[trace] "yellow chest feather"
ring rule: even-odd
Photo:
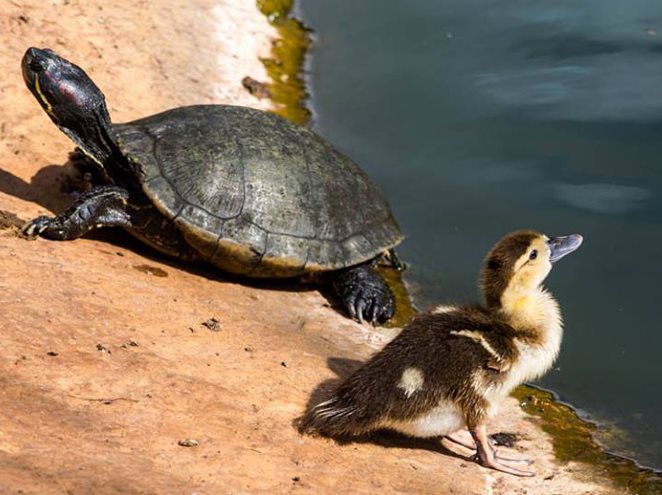
[[[522,336],[514,338],[514,344],[519,352],[519,356],[507,372],[502,382],[488,386],[487,397],[490,402],[494,402],[510,393],[517,386],[525,382],[538,378],[550,369],[559,353],[563,333],[561,316],[558,304],[554,298],[544,288],[532,293],[502,299],[502,310],[512,327],[522,332]]]

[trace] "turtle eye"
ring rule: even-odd
[[[33,72],[41,72],[43,69],[42,65],[40,62],[33,58],[28,63],[28,64],[30,68]]]
[[[533,249],[535,250],[532,250],[529,256],[529,260],[534,260],[536,259],[538,254],[537,250]]]

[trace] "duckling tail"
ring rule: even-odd
[[[368,432],[370,422],[355,404],[336,395],[325,401],[309,408],[305,414],[295,422],[300,433],[305,434],[320,435],[332,437],[353,436]]]

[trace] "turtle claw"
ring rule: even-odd
[[[50,218],[46,216],[40,216],[26,223],[23,227],[21,231],[24,236],[31,238],[37,237],[48,228],[51,222]]]
[[[356,297],[354,294],[350,294],[343,302],[344,302],[347,309],[352,319],[357,319],[357,310],[355,305]]]
[[[374,324],[390,319],[395,314],[395,302],[393,294],[380,275],[369,265],[360,265],[340,273],[334,282],[334,287],[341,298],[351,317],[362,323],[366,320]]]
[[[356,309],[357,317],[359,322],[362,323],[364,322],[364,312],[368,303],[365,300],[365,299],[360,298],[356,305]]]
[[[378,317],[380,313],[380,309],[379,305],[373,303],[372,307],[370,308],[369,317],[370,322],[374,322],[378,320]]]

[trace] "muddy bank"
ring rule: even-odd
[[[320,291],[296,285],[254,286],[226,277],[216,271],[172,263],[116,232],[65,243],[29,241],[16,236],[17,215],[21,220],[58,210],[69,203],[67,155],[73,148],[68,139],[57,130],[23,86],[18,64],[27,46],[50,46],[83,66],[104,91],[114,120],[125,121],[175,106],[194,103],[229,103],[268,108],[268,100],[253,97],[241,83],[246,76],[261,83],[269,78],[259,58],[269,56],[276,32],[252,2],[236,0],[183,2],[171,0],[155,5],[122,1],[110,7],[98,2],[55,1],[48,4],[1,0],[0,31],[5,48],[0,55],[0,208],[3,212],[0,234],[0,337],[3,347],[0,395],[0,492],[5,493],[332,493],[340,491],[358,493],[622,493],[581,463],[555,461],[551,440],[511,399],[492,431],[515,432],[520,439],[511,450],[536,459],[537,478],[523,480],[486,470],[432,442],[414,442],[387,435],[346,445],[299,435],[291,425],[321,381],[337,379],[385,342],[389,333],[360,326],[342,317]]]

